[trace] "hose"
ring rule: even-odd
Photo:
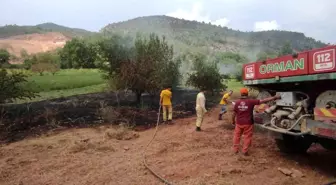
[[[330,182],[326,184],[323,185],[335,185],[336,183],[336,181],[331,181],[333,182]]]
[[[296,120],[296,121],[290,128],[286,129],[276,126],[275,123],[276,117],[273,117],[271,120],[271,125],[275,128],[284,130],[288,131],[292,130],[295,126],[299,124],[302,118],[303,119],[305,117],[309,117],[313,116],[309,114],[305,114],[301,116]],[[265,124],[264,126],[266,126]]]
[[[157,133],[159,124],[160,113],[161,109],[161,105],[160,105],[158,113],[157,123],[156,124],[156,128],[154,133],[151,139],[146,146],[143,153],[143,162],[145,167],[156,177],[164,183],[168,185],[172,185],[174,184],[170,182],[166,179],[161,176],[152,169],[151,169],[147,163],[146,157],[145,152],[146,154],[147,149],[154,139]]]

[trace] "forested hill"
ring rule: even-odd
[[[64,35],[72,38],[73,37],[83,37],[94,34],[92,32],[82,29],[75,28],[71,28],[59,25],[52,23],[45,23],[33,26],[28,26],[8,25],[0,27],[0,38],[6,38],[8,37],[21,35],[28,34],[38,33],[57,32],[61,33]]]
[[[299,51],[322,47],[326,45],[325,44],[312,38],[306,37],[303,33],[284,31],[243,32],[235,30],[225,27],[221,27],[209,24],[163,16],[149,16],[145,17],[141,17],[121,22],[110,24],[101,29],[100,33],[107,35],[114,33],[119,33],[134,36],[139,33],[148,34],[153,32],[159,35],[165,35],[168,41],[174,45],[175,52],[192,52],[199,51],[208,53],[229,52],[244,54],[249,60],[255,60],[258,54],[265,52],[269,53],[276,52],[288,41],[295,50]],[[87,31],[83,29],[71,28],[51,23],[45,23],[33,26],[25,26],[9,25],[0,27],[0,38],[7,38],[13,36],[38,33],[58,32],[70,38],[77,37],[85,37],[92,36],[96,37],[99,33]]]
[[[126,21],[110,24],[99,31],[106,34],[117,32],[118,33],[136,35],[138,31],[147,34],[151,32],[166,36],[169,41],[179,49],[201,50],[212,51],[228,51],[238,53],[242,53],[247,56],[254,57],[261,51],[278,51],[280,47],[284,45],[286,41],[290,42],[293,48],[298,51],[322,47],[327,45],[312,38],[306,37],[303,33],[283,31],[244,32],[235,30],[225,27],[221,27],[205,23],[174,18],[167,16],[147,16],[133,19]]]

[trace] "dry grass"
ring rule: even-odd
[[[106,137],[110,139],[125,140],[130,140],[135,139],[139,137],[139,134],[136,132],[131,131],[130,129],[124,126],[120,126],[118,129],[114,130],[110,130],[105,132]]]
[[[115,108],[111,106],[106,106],[105,102],[101,102],[100,104],[100,108],[98,113],[105,122],[110,123],[115,123],[120,116],[120,113],[116,111],[115,112]]]
[[[313,185],[325,183],[332,178],[335,171],[332,167],[335,162],[334,155],[315,155],[313,152],[311,157],[302,158],[299,165],[292,160],[282,155],[277,151],[273,141],[259,133],[255,133],[253,139],[250,158],[232,155],[232,128],[223,126],[228,124],[226,115],[221,123],[217,119],[217,111],[212,111],[207,116],[202,127],[204,132],[195,132],[195,118],[188,118],[174,121],[174,125],[160,126],[157,136],[146,152],[148,163],[155,171],[169,180],[182,185],[217,184],[228,185],[232,184],[247,185],[254,184],[267,185],[290,184],[291,180],[297,184]],[[19,184],[30,185],[59,185],[64,184],[85,185],[144,184],[152,185],[161,183],[143,166],[142,159],[144,148],[153,135],[154,129],[136,133],[124,126],[116,128],[109,126],[102,126],[98,128],[72,129],[56,134],[33,139],[28,139],[0,147],[0,185],[15,185]],[[279,167],[298,170],[305,174],[305,178],[288,178],[276,169]],[[318,166],[312,166],[315,162]],[[327,170],[323,170],[323,164]]]

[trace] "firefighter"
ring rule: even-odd
[[[230,101],[229,100],[233,92],[231,89],[228,93],[224,93],[224,94],[220,102],[221,108],[221,110],[219,114],[219,118],[217,119],[222,120],[223,113],[224,115],[227,111],[227,106],[229,102],[230,104]]]
[[[244,135],[244,139],[242,151],[245,156],[249,155],[248,154],[248,150],[251,144],[253,132],[253,110],[255,105],[257,105],[278,99],[282,98],[281,97],[277,95],[273,97],[268,98],[261,100],[248,98],[248,91],[246,88],[242,88],[240,91],[241,96],[240,99],[234,102],[234,108],[232,118],[232,124],[235,126],[233,142],[233,150],[236,155],[239,151],[240,139],[242,135]]]
[[[201,131],[201,127],[204,117],[204,116],[207,111],[205,107],[206,98],[205,97],[206,90],[205,89],[201,89],[201,91],[197,94],[196,103],[196,112],[197,116],[196,125],[196,131]]]
[[[172,101],[171,103],[172,94],[171,90],[172,88],[173,87],[169,86],[167,88],[161,91],[160,96],[160,105],[162,106],[163,118],[163,122],[167,123],[167,111],[168,113],[168,123],[172,123]]]

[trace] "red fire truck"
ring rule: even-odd
[[[275,133],[276,138],[276,142],[280,150],[284,152],[294,152],[299,153],[306,152],[312,143],[319,143],[325,148],[329,150],[336,150],[336,62],[335,58],[336,52],[336,45],[307,51],[294,54],[252,63],[245,64],[243,67],[243,81],[244,85],[253,89],[257,89],[259,93],[257,98],[262,99],[276,94],[280,94],[282,99],[255,107],[254,114],[254,121],[261,127]]]

